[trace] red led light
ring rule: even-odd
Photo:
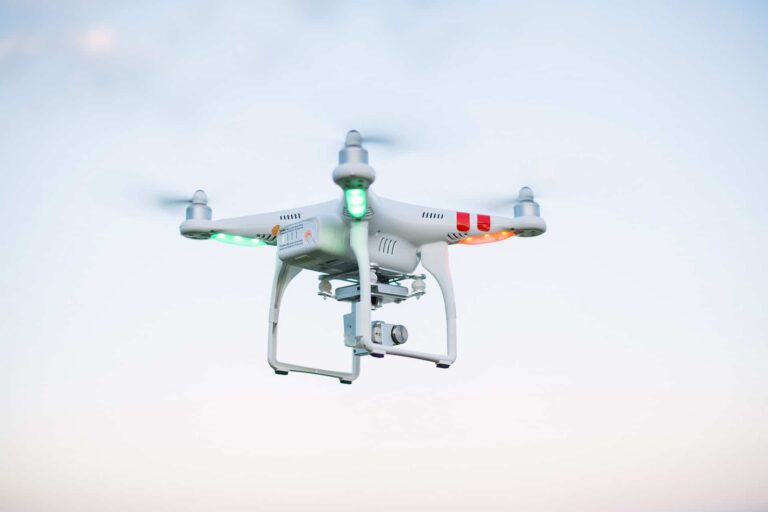
[[[465,232],[469,231],[471,227],[470,222],[470,214],[466,212],[457,212],[457,230],[461,232]]]
[[[491,219],[489,215],[485,215],[477,214],[477,224],[478,230],[488,232],[486,231],[490,231],[491,225]]]
[[[477,245],[502,241],[515,235],[514,231],[501,231],[503,232],[488,233],[480,235],[466,237],[458,242],[467,245]]]

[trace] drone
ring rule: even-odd
[[[332,179],[344,192],[334,200],[292,209],[233,218],[213,220],[206,193],[197,189],[186,209],[186,219],[180,226],[181,236],[196,240],[210,239],[241,246],[276,246],[277,254],[269,309],[268,362],[276,374],[285,375],[295,372],[332,377],[349,385],[360,375],[360,359],[365,356],[382,359],[387,354],[432,362],[439,368],[449,368],[457,358],[456,306],[448,255],[448,246],[485,244],[515,237],[527,238],[544,234],[547,225],[540,215],[540,208],[530,187],[522,187],[514,202],[514,217],[481,214],[419,206],[380,197],[370,189],[377,175],[368,162],[368,152],[363,146],[364,139],[357,130],[347,132]],[[287,286],[303,270],[318,272],[318,295],[350,304],[351,312],[343,315],[344,343],[352,352],[351,370],[344,371],[291,364],[277,359],[278,329],[281,303]],[[445,353],[437,354],[407,349],[408,333],[406,326],[371,320],[372,312],[386,305],[422,297],[426,291],[426,274],[416,272],[419,265],[438,283],[444,304],[447,337]]]

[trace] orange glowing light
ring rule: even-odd
[[[496,242],[504,240],[511,237],[516,234],[512,231],[501,231],[503,232],[488,233],[481,236],[472,236],[462,239],[459,243],[467,245],[477,245]]]

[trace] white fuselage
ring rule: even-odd
[[[444,242],[450,245],[502,232],[524,236],[543,233],[547,226],[540,217],[508,217],[426,207],[395,201],[378,196],[368,190],[369,250],[371,263],[379,267],[405,273],[413,272],[419,263],[421,246],[436,242]],[[191,238],[207,238],[216,233],[225,233],[263,240],[267,245],[276,245],[281,259],[296,266],[325,273],[341,273],[355,268],[355,259],[349,244],[349,224],[353,221],[346,212],[343,198],[293,209],[220,220],[187,220],[181,226],[182,234]]]

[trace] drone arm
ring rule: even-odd
[[[263,214],[240,217],[213,220],[201,219],[190,219],[183,222],[179,228],[182,235],[189,238],[206,239],[216,233],[223,233],[251,238],[261,239],[268,243],[274,244],[276,237],[273,228],[280,222],[274,214]]]
[[[494,226],[498,226],[502,229],[512,229],[518,237],[527,237],[538,236],[546,232],[547,227],[544,219],[537,215],[526,215],[512,218],[502,217],[493,218],[492,222]]]
[[[335,200],[288,210],[283,210],[244,216],[212,220],[208,218],[190,218],[184,221],[180,227],[181,234],[186,237],[196,239],[206,239],[215,233],[222,233],[260,239],[271,245],[275,245],[278,231],[282,225],[289,224],[301,219],[331,212],[336,212],[339,207],[339,200]]]
[[[303,366],[281,362],[277,358],[277,335],[280,305],[287,285],[301,272],[301,268],[283,262],[277,257],[276,262],[276,267],[270,303],[268,345],[268,363],[278,374],[286,374],[290,371],[320,375],[337,378],[343,383],[349,384],[359,376],[360,368],[359,356],[352,355],[352,372],[344,372]]]

